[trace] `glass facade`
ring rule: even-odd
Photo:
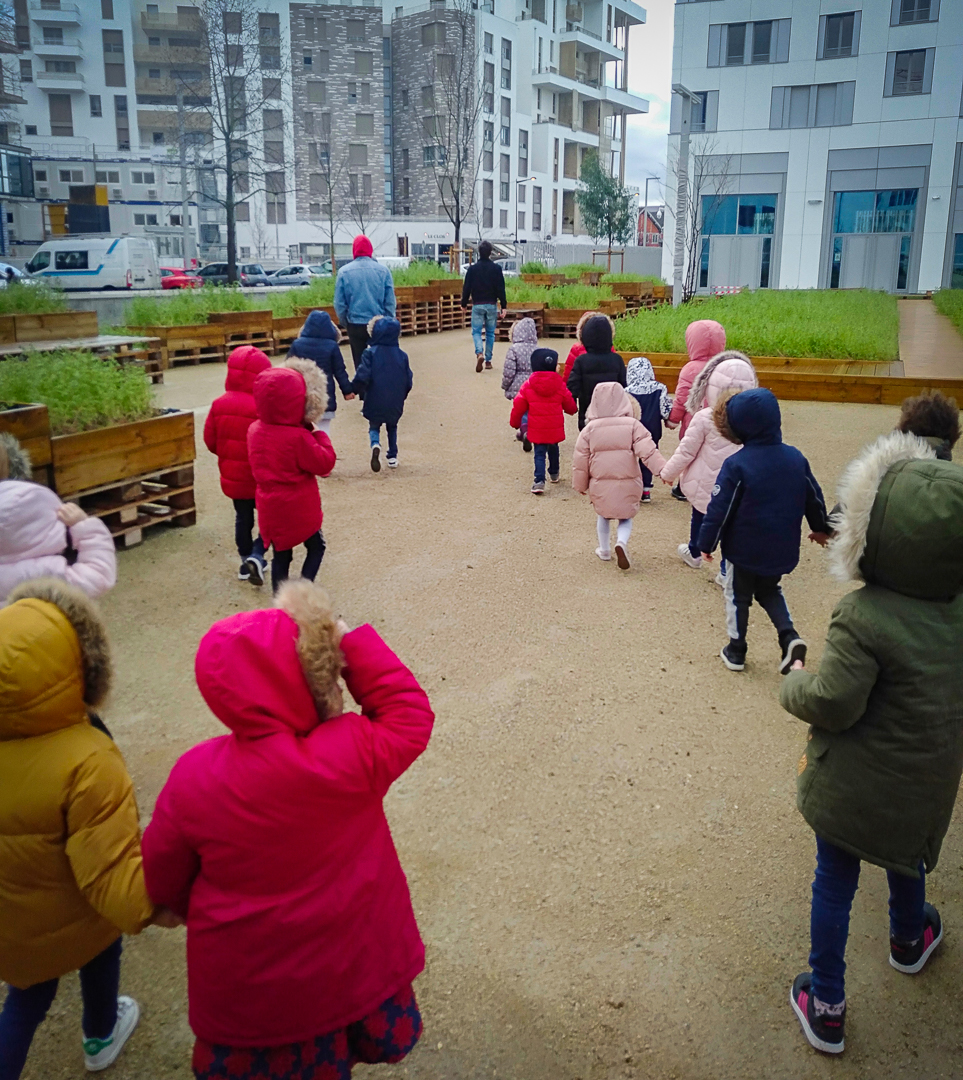
[[[963,234],[956,234],[954,238],[953,261],[952,265],[951,288],[963,289]]]
[[[29,151],[11,147],[0,146],[0,195],[34,198],[34,186],[32,164]]]
[[[872,233],[912,233],[914,229],[918,189],[895,189],[879,191],[836,192],[834,207],[834,234]]]
[[[703,233],[705,235],[758,235],[771,236],[774,231],[777,195],[746,195],[702,196]]]

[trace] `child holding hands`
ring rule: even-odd
[[[532,374],[520,389],[514,400],[510,420],[511,427],[520,428],[527,416],[528,439],[534,444],[534,479],[531,492],[536,495],[544,495],[546,462],[551,483],[558,483],[560,466],[559,445],[565,438],[564,414],[573,415],[578,411],[575,400],[557,371],[558,355],[556,350],[540,348],[533,351],[531,358]]]

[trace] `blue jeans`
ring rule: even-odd
[[[9,987],[0,1018],[0,1080],[19,1080],[35,1031],[45,1018],[57,992],[58,982],[56,978],[22,989]],[[82,1027],[85,1038],[108,1038],[116,1023],[122,942],[119,938],[79,970],[83,1006]]]
[[[557,476],[559,472],[559,445],[555,443],[536,443],[534,447],[534,482],[544,483],[546,478],[546,456],[548,460],[548,470],[551,475]]]
[[[264,544],[259,532],[252,541],[252,536],[255,526],[255,499],[234,499],[233,503],[235,510],[235,540],[238,553],[242,560],[246,560],[250,556],[254,555],[264,562]]]
[[[838,1004],[844,1000],[845,951],[848,937],[850,910],[858,885],[860,870],[860,860],[817,835],[817,862],[812,892],[810,965],[813,973],[812,987],[814,996],[826,1004]],[[908,942],[922,937],[924,926],[925,874],[922,862],[919,868],[920,876],[918,880],[892,871],[887,871],[890,892],[889,907],[891,936]]]
[[[485,341],[484,354],[486,362],[491,362],[493,350],[497,317],[497,304],[474,304],[472,308],[471,323],[473,341],[476,354],[483,352],[482,341],[482,331],[485,330]]]
[[[387,456],[390,458],[396,458],[398,454],[397,439],[397,424],[386,424],[385,425],[388,441],[388,451]],[[370,446],[380,445],[380,433],[381,425],[369,422],[369,440]]]

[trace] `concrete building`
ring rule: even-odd
[[[699,203],[699,230],[694,253],[698,291],[724,285],[783,288],[873,288],[903,293],[963,283],[963,178],[960,173],[963,138],[963,4],[954,0],[676,0],[673,75],[674,92],[669,145],[666,238],[663,272],[671,279],[676,200],[675,170],[685,121],[689,127],[690,183]]]

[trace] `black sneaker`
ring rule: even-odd
[[[782,657],[778,670],[781,675],[787,675],[797,660],[805,663],[807,652],[807,645],[801,638],[794,636],[783,646]]]
[[[743,671],[745,667],[745,653],[740,654],[733,646],[731,642],[724,646],[720,652],[720,656],[727,668],[732,671]]]
[[[266,562],[253,555],[246,560],[244,565],[248,571],[248,579],[252,585],[259,587],[263,586],[267,571],[267,567]]]
[[[652,499],[651,492],[650,490],[644,490],[641,499],[641,503],[651,503]]]
[[[680,501],[687,502],[688,500],[682,491],[680,486],[677,483],[671,490],[672,497]]]
[[[943,929],[940,916],[936,908],[928,903],[924,903],[924,929],[922,937],[912,944],[898,941],[895,937],[890,939],[890,963],[896,970],[908,974],[915,974],[922,970],[930,956],[943,938]]]
[[[790,1003],[799,1020],[806,1038],[815,1049],[831,1054],[841,1054],[844,1049],[845,1003],[839,1016],[829,1015],[816,1016],[811,986],[812,977],[810,972],[804,972],[796,977],[790,991]]]
[[[237,577],[239,581],[248,581],[250,577],[250,572],[246,561],[242,561],[240,564]]]
[[[556,472],[557,473],[549,473],[549,479],[552,484],[559,484],[560,474]]]
[[[370,464],[372,471],[379,472],[381,468],[380,457],[380,445],[376,444],[371,448],[371,455]]]
[[[527,437],[523,437],[523,448],[524,452],[528,453],[532,451],[532,444]]]

